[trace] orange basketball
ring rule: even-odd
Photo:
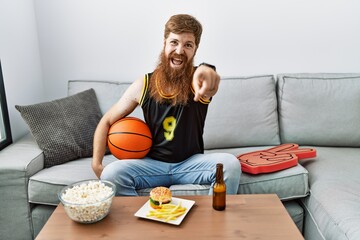
[[[140,159],[146,156],[147,153],[149,152],[152,145],[152,136],[150,130],[145,122],[140,119],[133,117],[125,117],[115,122],[110,128],[108,132],[108,138],[107,143],[110,151],[116,158],[121,159]]]

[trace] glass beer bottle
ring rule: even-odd
[[[216,179],[215,183],[213,187],[213,208],[216,210],[220,211],[225,210],[226,206],[226,186],[223,177],[223,164],[219,163],[216,166]]]

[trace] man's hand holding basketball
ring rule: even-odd
[[[199,66],[194,73],[193,78],[192,85],[194,89],[195,93],[194,101],[199,101],[201,97],[202,98],[205,99],[209,99],[216,94],[219,84],[220,80],[220,76],[211,68],[207,66]]]

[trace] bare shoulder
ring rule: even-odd
[[[132,99],[136,99],[134,100],[139,103],[140,100],[143,93],[144,85],[144,76],[137,78],[129,87],[126,93],[130,95]]]
[[[138,77],[132,84],[133,86],[134,84],[136,88],[138,88],[142,89],[144,85],[144,76],[140,76],[142,77]]]

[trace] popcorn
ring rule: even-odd
[[[70,218],[76,221],[81,222],[85,222],[89,223],[98,221],[105,217],[108,213],[110,209],[112,201],[112,196],[114,196],[114,192],[112,188],[106,185],[100,181],[91,181],[72,186],[65,190],[61,195],[61,199],[63,203],[65,210]]]

